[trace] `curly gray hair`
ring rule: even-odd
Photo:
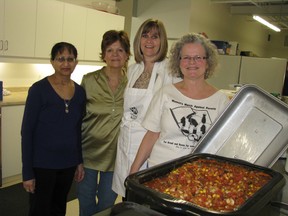
[[[204,80],[209,78],[213,75],[218,64],[218,51],[216,46],[208,39],[202,35],[200,34],[194,33],[190,33],[183,36],[176,42],[175,42],[170,50],[169,65],[171,70],[170,71],[171,75],[174,76],[183,78],[183,75],[180,68],[180,63],[181,51],[184,45],[190,43],[197,43],[202,45],[205,50],[207,58],[207,62],[208,66],[204,76]]]

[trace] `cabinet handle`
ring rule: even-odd
[[[8,49],[8,40],[5,40],[4,47],[4,51],[7,51]]]

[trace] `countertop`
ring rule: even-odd
[[[17,87],[13,88],[8,88],[6,89],[12,93],[9,95],[3,96],[3,100],[1,101],[0,102],[0,107],[5,106],[26,105],[25,104],[25,102],[27,97],[28,91],[28,87]]]

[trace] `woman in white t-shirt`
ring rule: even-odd
[[[142,164],[148,159],[148,167],[149,167],[189,154],[193,149],[197,143],[203,136],[214,121],[224,109],[229,101],[228,97],[223,93],[206,81],[213,74],[218,63],[218,57],[217,48],[212,44],[210,40],[199,34],[192,33],[185,35],[178,41],[174,45],[171,50],[171,54],[169,60],[171,72],[173,76],[181,76],[183,80],[175,84],[170,84],[161,88],[153,98],[147,112],[142,124],[147,130],[131,168],[130,173],[138,171]]]

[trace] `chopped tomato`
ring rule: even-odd
[[[214,159],[200,159],[185,163],[164,176],[156,178],[150,181],[144,183],[144,185],[155,190],[173,196],[171,197],[182,199],[207,209],[222,212],[235,211],[245,203],[253,194],[270,181],[272,177],[266,173],[258,170],[254,170],[240,165]]]

